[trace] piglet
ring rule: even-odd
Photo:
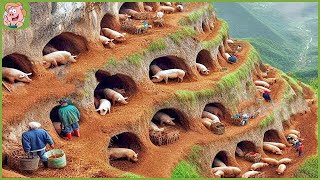
[[[164,131],[164,128],[159,128],[156,124],[151,121],[149,126],[149,130],[153,131],[160,132]]]
[[[209,70],[205,67],[207,66],[202,65],[204,64],[196,63],[197,70],[202,74],[204,75],[208,75],[209,74]]]
[[[183,11],[183,6],[181,5],[177,5],[175,9],[176,11],[181,12]]]
[[[271,90],[262,86],[256,86],[256,88],[260,90],[269,92],[270,94]]]
[[[243,178],[249,178],[259,174],[261,172],[257,171],[248,171],[241,176]]]
[[[282,150],[276,146],[269,144],[264,143],[263,145],[263,149],[270,152],[274,153],[278,155],[282,155]]]
[[[277,169],[276,171],[278,174],[279,175],[283,174],[286,169],[286,165],[284,164],[280,164]]]
[[[105,113],[109,113],[107,112],[111,113],[111,105],[110,101],[109,101],[106,99],[100,99],[100,104],[98,108],[97,110],[96,108],[96,111],[100,111],[100,115],[104,115],[103,116],[107,114]]]
[[[102,44],[107,46],[107,47],[111,48],[111,49],[115,47],[115,44],[113,43],[114,39],[110,39],[104,36],[100,35],[99,39]]]
[[[122,158],[127,158],[129,162],[131,159],[131,161],[136,162],[138,161],[138,153],[135,153],[133,150],[125,148],[108,148],[108,154],[110,159],[112,160]]]
[[[265,88],[269,88],[270,86],[270,84],[264,81],[258,80],[257,80],[253,82],[255,83],[253,84],[260,86],[264,86]]]
[[[264,144],[270,144],[279,148],[282,149],[286,148],[286,145],[282,143],[274,142],[264,142]]]
[[[70,52],[66,51],[57,51],[43,56],[43,65],[47,68],[49,68],[52,64],[55,67],[59,65],[57,64],[67,64],[68,62],[72,62],[72,63],[76,62],[75,57],[76,59],[76,56],[72,56]]]
[[[216,122],[220,122],[219,118],[215,115],[206,111],[203,111],[202,114],[202,118],[207,118],[211,119],[214,123]]]
[[[270,164],[267,163],[264,163],[258,162],[259,163],[255,163],[252,165],[250,170],[254,170],[253,171],[257,170],[261,170],[261,168],[266,167]]]
[[[32,74],[33,73],[25,73],[19,70],[12,68],[2,67],[2,76],[3,78],[7,78],[10,82],[10,83],[14,83],[16,79],[16,81],[18,81],[30,83],[32,81],[28,76]]]
[[[175,118],[171,118],[170,116],[165,113],[161,112],[157,112],[154,116],[154,119],[160,122],[160,125],[163,126],[163,124],[166,124],[174,126],[176,124],[172,121],[175,120]]]
[[[217,107],[209,105],[207,105],[204,110],[208,112],[212,113],[217,116],[221,118],[224,118],[224,114],[223,114],[222,110]]]
[[[269,163],[267,164],[275,166],[279,164],[279,163],[276,159],[272,158],[262,158],[261,160],[264,162]]]
[[[128,102],[125,100],[129,98],[128,97],[124,97],[119,93],[111,89],[107,88],[106,87],[103,91],[106,98],[107,98],[112,100],[112,104],[115,105],[115,102],[119,102],[123,104],[127,104]]]
[[[168,14],[173,13],[175,10],[175,8],[168,6],[160,6],[158,9],[158,10]]]
[[[166,85],[168,82],[169,77],[171,79],[178,78],[178,82],[180,81],[182,82],[185,75],[185,71],[184,71],[180,69],[170,69],[166,70],[163,70],[158,72],[156,75],[152,76],[152,82],[162,82],[160,81],[165,80]]]
[[[284,158],[279,160],[279,164],[289,164],[293,161],[289,158]]]
[[[102,28],[102,31],[103,35],[111,39],[113,39],[118,42],[122,42],[126,40],[125,36],[124,38],[125,34],[126,33],[120,33],[111,29],[107,28]]]

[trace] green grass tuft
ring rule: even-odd
[[[133,54],[126,58],[128,62],[137,66],[140,66],[142,63],[142,55],[140,53],[136,53],[134,54]]]
[[[122,178],[143,178],[145,177],[129,172],[127,172],[122,174],[119,176]]]
[[[148,52],[153,52],[163,50],[167,48],[167,45],[164,39],[165,38],[161,38],[159,39],[154,41],[148,46],[147,51]]]
[[[263,119],[259,124],[260,128],[262,129],[267,127],[274,122],[275,119],[274,114],[273,112],[272,114]]]
[[[315,155],[308,158],[304,161],[302,165],[301,164],[296,172],[295,171],[294,177],[297,178],[318,178],[318,157],[319,156]]]
[[[198,171],[196,166],[184,160],[181,160],[174,169],[172,173],[171,178],[201,178],[201,177]]]
[[[212,39],[208,41],[205,41],[201,42],[202,46],[206,49],[209,49],[215,47],[219,45],[225,36],[226,37],[229,33],[229,27],[227,22],[223,20],[219,19],[219,21],[222,21],[222,23],[218,33],[218,36],[216,36]]]
[[[188,16],[179,20],[178,24],[183,26],[192,24],[198,21],[207,13],[212,13],[214,10],[212,3],[207,7],[203,8],[192,11],[189,15],[186,15]]]
[[[180,45],[180,44],[183,39],[191,37],[197,34],[195,30],[191,27],[183,27],[182,29],[177,31],[178,32],[173,33],[168,36],[175,44]]]
[[[198,100],[208,98],[213,96],[214,95],[214,91],[211,89],[205,89],[203,90],[196,91],[180,90],[176,91],[175,94],[178,99],[181,103],[195,105],[195,104]]]
[[[109,58],[107,64],[107,66],[111,65],[115,67],[116,65],[117,67],[118,61],[114,56],[113,58],[113,56]]]

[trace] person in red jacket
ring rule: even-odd
[[[301,157],[303,152],[304,148],[303,144],[300,142],[300,144],[298,148],[298,153],[299,157]]]

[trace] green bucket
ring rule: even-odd
[[[47,156],[48,160],[48,166],[51,168],[61,168],[65,167],[67,163],[66,162],[66,156],[63,150],[58,149],[54,149],[49,151],[44,154]]]

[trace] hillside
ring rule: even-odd
[[[318,33],[317,3],[215,3],[219,15],[230,23],[231,30],[230,34],[235,37],[244,38],[250,41],[258,50],[261,54],[264,61],[286,72],[289,72],[297,78],[309,84],[310,80],[317,79],[318,55]],[[250,29],[252,31],[246,31],[246,29]]]
[[[220,19],[212,5],[208,3],[188,3],[168,5],[173,7],[166,10],[163,17],[156,17],[156,10],[163,8],[159,2],[103,2],[99,3],[78,2],[31,3],[31,25],[28,29],[19,31],[3,30],[3,59],[2,69],[15,68],[26,73],[30,73],[31,82],[21,82],[23,78],[10,82],[10,75],[3,75],[3,82],[8,88],[2,87],[2,137],[3,177],[58,178],[92,178],[145,177],[149,178],[194,177],[216,178],[220,177],[241,177],[248,171],[254,162],[262,162],[264,158],[274,158],[277,163],[283,158],[290,158],[293,163],[287,164],[287,170],[282,174],[276,174],[277,166],[270,166],[261,170],[255,177],[287,178],[294,176],[301,163],[317,153],[317,119],[318,99],[311,87],[289,76],[281,70],[263,62],[260,54],[251,43],[242,39],[228,39],[231,29],[227,21]],[[64,150],[67,165],[60,169],[51,166],[47,170],[40,162],[32,172],[21,170],[20,161],[26,157],[21,144],[22,133],[28,130],[28,123],[37,120],[47,132],[51,135],[57,149]],[[59,133],[62,129],[58,110],[61,106],[56,103],[62,98],[68,98],[70,103],[77,107],[81,113],[79,121],[81,137],[73,136],[70,140]],[[302,157],[298,158],[296,152],[287,138],[293,132],[304,139],[305,150]],[[65,56],[72,62],[47,65],[48,61],[47,57],[54,52],[62,54],[62,51],[68,51]],[[236,173],[225,170],[222,175],[212,171],[219,166],[234,166],[238,168]],[[281,144],[281,149],[272,152],[263,147],[268,142],[276,142]],[[97,109],[109,100],[109,111],[105,114]],[[54,157],[49,154],[49,161],[64,160],[60,153]],[[131,18],[123,20],[123,12],[134,12]],[[114,41],[101,41],[101,34],[111,38],[113,34]],[[231,63],[228,54],[237,56],[236,61]],[[141,26],[142,22],[152,26]],[[121,33],[110,33],[110,29]],[[153,9],[147,13],[146,7]],[[241,112],[242,117],[236,117]]]

